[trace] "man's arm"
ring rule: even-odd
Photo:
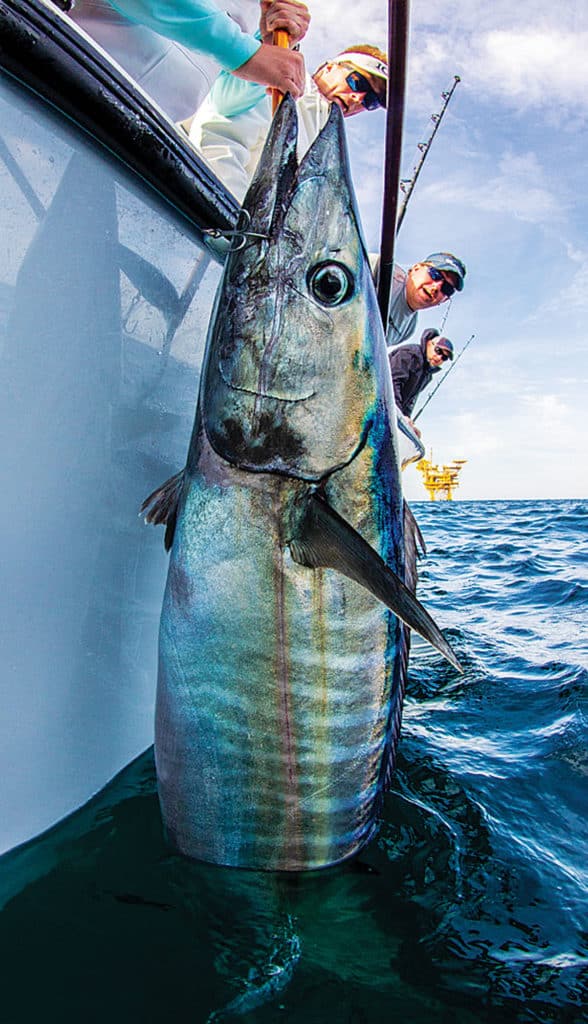
[[[227,71],[221,71],[213,83],[209,94],[210,108],[223,117],[231,118],[250,110],[265,100],[267,93],[266,87],[254,81],[246,81]],[[262,0],[259,31],[255,34],[267,45],[272,44],[273,30],[282,29],[288,32],[290,46],[296,45],[305,34],[311,18],[305,5],[295,0]]]
[[[271,110],[268,96],[264,92],[259,103],[241,113],[225,117],[215,106],[212,94],[205,100],[192,119],[189,131],[190,140],[217,176],[241,204],[271,123]]]
[[[296,99],[302,94],[304,87],[304,62],[301,55],[291,50],[271,46],[242,31],[238,25],[211,0],[111,0],[112,6],[131,19],[148,27],[162,35],[214,58],[225,69],[243,79],[291,93]],[[285,15],[283,10],[271,15],[267,11],[266,22],[284,28],[284,21],[291,26],[293,36],[304,28],[304,18],[298,13]]]
[[[191,141],[218,177],[240,203],[243,199],[261,152],[271,121],[271,108],[267,92],[262,86],[241,80],[223,70],[217,77],[208,96],[193,116],[187,128]],[[295,0],[262,0],[259,35],[271,41],[273,31],[279,28],[287,31],[292,44],[304,35],[310,19],[306,6]]]

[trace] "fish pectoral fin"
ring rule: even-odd
[[[357,531],[321,498],[316,494],[312,494],[300,519],[296,537],[291,540],[290,549],[293,560],[310,568],[328,567],[340,572],[361,585],[381,601],[399,618],[431,644],[461,673],[461,667],[452,649],[427,611],[405,584],[386,564],[380,556],[360,535]]]
[[[169,479],[147,497],[141,506],[139,515],[144,515],[146,524],[158,525],[165,524],[166,528],[164,543],[167,552],[172,546],[177,516],[178,505],[184,480],[184,469]]]

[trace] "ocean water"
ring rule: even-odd
[[[421,565],[419,595],[453,643],[466,672],[461,678],[418,638],[413,645],[397,772],[385,802],[379,835],[355,860],[339,868],[289,877],[235,871],[187,862],[168,851],[161,832],[151,750],[130,765],[90,803],[50,831],[0,858],[0,960],[3,969],[0,1019],[4,1024],[162,1022],[269,1024],[387,1024],[391,1022],[556,1022],[576,1024],[587,1019],[588,983],[587,729],[588,635],[588,501],[418,503],[413,508],[429,549]]]

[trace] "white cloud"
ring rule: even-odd
[[[350,45],[360,43],[370,43],[387,50],[387,20],[386,5],[379,0],[363,0],[360,5],[346,7],[343,16],[339,0],[322,0],[316,5],[307,0],[311,13],[311,26],[302,47],[309,70],[313,70],[319,62],[330,54],[334,54]]]
[[[582,455],[583,444],[578,432],[578,411],[559,394],[530,391],[509,401],[481,402],[476,410],[454,414],[442,412],[423,425],[423,439],[428,450],[433,442],[433,461],[440,465],[462,457],[468,461],[461,475],[458,496],[465,500],[509,497],[513,498],[582,496],[588,488],[588,471]],[[411,468],[404,473],[405,490],[409,500],[423,500],[425,494],[419,474]]]
[[[585,56],[588,45],[588,6],[573,3],[554,5],[551,1],[489,4],[470,0],[457,0],[445,7],[442,26],[436,10],[422,0],[413,3],[409,85],[413,102],[430,104],[432,90],[436,90],[439,82],[456,72],[462,77],[463,88],[486,104],[496,101],[520,112],[539,110],[550,120],[563,114],[573,120],[584,119],[588,113],[588,67]]]
[[[568,317],[578,318],[580,314],[588,313],[588,252],[568,242],[564,242],[563,247],[573,267],[565,267],[562,260],[558,261],[558,273],[554,283],[558,286],[536,309],[529,313],[528,322],[541,321],[546,317],[561,317],[564,309]],[[562,287],[558,287],[561,280],[568,282]],[[571,340],[567,338],[568,348]],[[582,336],[580,344],[584,345]]]
[[[413,107],[434,110],[440,88],[450,87],[455,72],[462,77],[463,88],[485,101],[495,100],[521,112],[540,109],[551,118],[563,113],[574,120],[588,116],[588,64],[584,58],[588,48],[588,5],[575,3],[554,5],[552,0],[523,0],[514,6],[510,1],[488,3],[484,0],[454,0],[446,5],[441,19],[437,9],[426,0],[414,0],[411,6],[408,81],[409,100]],[[310,5],[312,20],[303,48],[308,66],[311,70],[326,56],[355,42],[370,42],[387,49],[387,6],[379,0],[363,0],[362,4],[346,8],[342,18],[339,0],[321,0],[320,4]]]
[[[521,419],[530,416],[537,418],[536,430],[541,437],[541,443],[559,447],[559,439],[553,437],[554,427],[569,429],[572,424],[571,410],[568,403],[564,401],[560,395],[547,393],[543,394],[532,393],[521,396]]]
[[[583,264],[588,262],[588,252],[575,246],[571,243],[567,242],[566,247],[567,254],[570,260],[579,264]]]
[[[516,32],[501,30],[491,31],[481,38],[472,53],[472,60],[468,62],[468,73],[472,81],[483,83],[488,90],[514,102],[519,108],[564,106],[570,108],[579,107],[584,114],[588,111],[588,67],[585,56],[588,45],[588,31],[581,32],[561,31],[553,25],[543,31],[532,29]]]
[[[547,312],[556,313],[561,309],[574,310],[578,312],[588,312],[588,263],[585,263],[575,271],[570,283],[539,308],[536,315],[541,316]]]
[[[450,180],[439,180],[423,189],[423,197],[439,202],[452,202],[470,208],[513,216],[519,220],[541,225],[561,218],[561,198],[552,194],[544,183],[544,174],[535,154],[530,152],[522,154],[505,153],[500,159],[498,165],[499,173],[483,181],[478,167],[471,166],[476,178],[475,184],[470,184],[466,181],[456,181],[455,176]]]

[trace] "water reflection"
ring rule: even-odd
[[[380,837],[357,861],[319,872],[289,875],[238,871],[193,862],[171,854],[165,843],[157,802],[152,751],[147,751],[85,808],[37,839],[0,860],[0,952],[6,970],[3,1000],[11,1021],[31,1021],[57,1008],[62,1022],[87,1019],[88,990],[92,990],[92,1020],[190,1020],[201,1023],[237,1019],[256,1021],[389,1021],[392,1013],[417,1022],[580,1021],[582,1002],[582,955],[579,949],[573,963],[553,957],[554,939],[549,907],[537,873],[497,851],[484,812],[453,779],[425,758],[412,761],[401,756],[395,788],[387,799]],[[30,964],[36,963],[37,985],[25,984]]]

